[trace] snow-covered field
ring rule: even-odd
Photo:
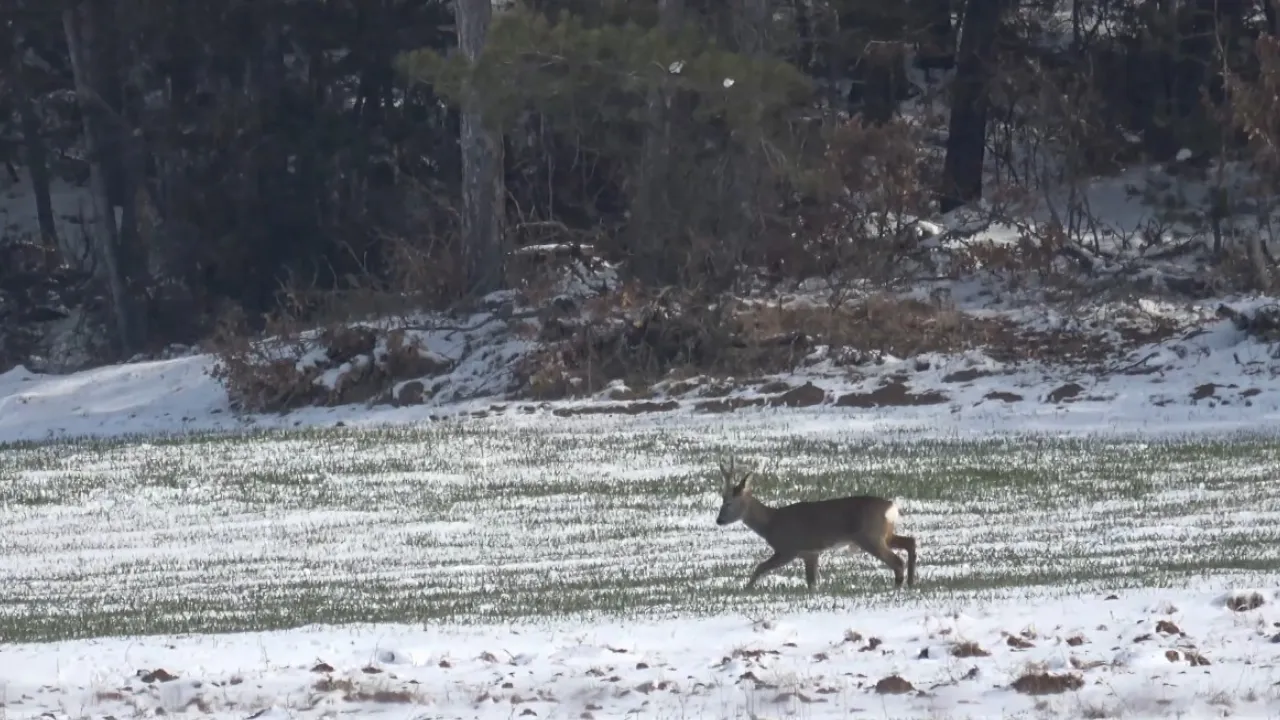
[[[17,387],[44,387],[44,416],[33,413],[28,438],[47,428],[59,398],[91,402],[101,438],[0,449],[0,637],[0,694],[7,717],[130,717],[182,711],[226,717],[326,717],[352,713],[407,718],[598,717],[1267,717],[1280,715],[1280,486],[1272,480],[1280,449],[1263,424],[1240,436],[1251,419],[1228,416],[1245,405],[1153,407],[1164,416],[1117,415],[1122,434],[1066,405],[1058,434],[1018,432],[1014,415],[994,419],[985,432],[960,433],[946,406],[862,411],[850,408],[560,417],[542,409],[406,424],[346,411],[311,411],[259,423],[297,428],[165,438],[126,436],[142,431],[216,426],[218,415],[186,403],[206,392],[192,358],[105,369],[59,379],[4,376]],[[741,588],[752,566],[768,554],[763,542],[741,526],[717,527],[718,456],[729,451],[765,467],[756,493],[768,503],[857,492],[883,493],[900,499],[903,531],[919,539],[921,563],[917,588],[894,593],[889,572],[869,557],[838,552],[824,559],[818,592],[807,594],[798,563],[764,580],[754,592]],[[6,403],[5,431],[23,437]],[[153,390],[142,398],[117,381]],[[1015,688],[1063,691],[1037,696]]]
[[[356,716],[395,718],[778,718],[939,718],[1274,717],[1280,713],[1280,670],[1276,665],[1279,612],[1272,591],[1257,592],[1265,604],[1253,610],[1232,610],[1227,604],[1254,598],[1252,591],[1228,596],[1204,589],[1134,591],[1106,597],[1093,595],[1032,603],[915,601],[904,607],[755,615],[729,603],[722,617],[706,620],[631,621],[557,626],[516,624],[487,627],[456,627],[437,623],[299,629],[295,631],[6,646],[2,653],[7,717],[35,717],[43,710],[55,717],[150,717],[160,713],[228,718],[308,718]]]

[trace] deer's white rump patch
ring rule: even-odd
[[[899,518],[899,511],[896,503],[892,503],[887,509],[884,516],[887,521],[891,524],[896,524]]]

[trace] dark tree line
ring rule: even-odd
[[[1242,152],[1270,130],[1257,115],[1235,110],[1272,81],[1262,50],[1279,29],[1275,4],[1224,0],[920,0],[886,4],[867,0],[540,0],[492,5],[489,0],[187,0],[8,0],[0,29],[0,161],[33,186],[37,236],[5,239],[42,248],[44,272],[70,266],[92,275],[117,355],[203,337],[228,313],[247,318],[249,329],[284,302],[304,315],[318,296],[361,288],[436,307],[504,286],[506,253],[514,246],[552,241],[594,244],[640,283],[726,289],[746,264],[794,274],[831,270],[823,233],[857,224],[830,214],[842,191],[878,172],[917,184],[896,194],[898,214],[946,212],[982,197],[986,177],[1034,185],[999,137],[1056,143],[1063,164],[1083,173],[1104,173],[1131,162],[1167,160],[1184,147],[1200,152]],[[56,221],[51,192],[71,182],[93,198],[93,223],[70,230]],[[933,137],[888,131],[940,104],[950,117]],[[911,145],[914,154],[865,138],[876,131]]]

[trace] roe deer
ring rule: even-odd
[[[900,515],[894,501],[872,496],[857,496],[798,502],[778,508],[769,507],[752,496],[749,483],[755,470],[749,470],[735,481],[734,461],[731,457],[729,468],[719,463],[723,479],[723,502],[716,519],[717,525],[724,526],[740,520],[769,544],[775,553],[756,567],[746,587],[751,589],[764,574],[779,569],[799,557],[804,561],[806,582],[810,591],[815,589],[819,556],[826,550],[854,546],[874,556],[893,570],[895,588],[901,588],[904,580],[904,563],[892,549],[906,550],[905,580],[909,586],[914,586],[916,559],[915,538],[895,534],[894,529]]]

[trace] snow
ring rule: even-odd
[[[851,375],[817,349],[802,370],[773,378],[797,386],[809,382],[827,391],[830,400],[847,393],[870,393],[902,377],[911,393],[939,392],[946,399],[938,404],[856,408],[824,406],[785,410],[744,408],[729,418],[708,417],[696,409],[701,397],[681,397],[676,411],[636,416],[555,417],[553,412],[600,402],[594,399],[532,404],[522,413],[500,395],[511,382],[510,361],[528,349],[530,342],[502,336],[496,323],[475,322],[472,336],[450,331],[421,332],[413,338],[421,355],[455,360],[444,391],[418,407],[352,406],[307,408],[283,415],[242,415],[232,412],[223,389],[209,374],[215,360],[206,354],[104,367],[62,376],[34,374],[20,367],[0,375],[0,442],[43,440],[58,437],[144,435],[162,433],[344,425],[356,427],[430,422],[432,418],[487,412],[518,426],[560,424],[577,429],[586,424],[738,424],[745,428],[783,424],[793,429],[799,423],[821,433],[824,427],[927,436],[971,436],[1031,432],[1090,434],[1121,432],[1171,434],[1266,431],[1280,420],[1280,364],[1269,345],[1256,341],[1224,319],[1211,319],[1217,301],[1194,306],[1164,306],[1147,300],[1141,307],[1150,317],[1172,318],[1190,328],[1179,337],[1140,346],[1105,368],[1067,369],[1035,363],[1005,364],[975,350],[954,355],[926,354],[910,358],[887,357]],[[1069,318],[1050,310],[1021,319],[1027,324],[1067,331],[1118,322],[1101,307],[1092,315],[1087,308]],[[1072,382],[1081,388],[1075,396],[1053,401],[1049,394]],[[1232,301],[1236,308],[1249,309],[1268,301],[1264,297]],[[752,387],[731,392],[730,398],[758,397]],[[298,362],[314,365],[320,357],[314,350]],[[623,386],[611,385],[601,395],[606,397]]]
[[[129,638],[8,646],[0,654],[0,672],[10,713],[54,718],[148,716],[190,710],[218,718],[272,717],[317,718],[349,713],[394,718],[622,718],[847,717],[851,716],[980,718],[1103,717],[1264,718],[1280,711],[1280,629],[1276,591],[1241,587],[1232,596],[1260,595],[1262,607],[1238,612],[1227,607],[1222,593],[1198,587],[1143,590],[1108,596],[1059,597],[1030,602],[1007,600],[957,604],[914,599],[907,592],[896,606],[749,617],[728,608],[722,617],[591,624],[507,624],[491,626],[376,625],[223,635]],[[1012,689],[1014,681],[1029,673],[1079,676],[1084,686],[1063,694],[1027,695]],[[914,692],[878,694],[876,684],[893,674],[912,684]],[[173,679],[145,682],[148,672]]]

